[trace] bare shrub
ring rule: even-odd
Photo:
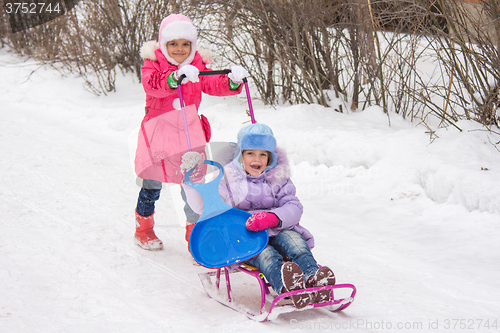
[[[283,102],[298,103],[317,103],[327,106],[335,106],[338,111],[363,109],[371,105],[381,105],[386,112],[390,110],[431,127],[438,119],[438,125],[455,126],[458,119],[472,118],[482,123],[498,125],[496,115],[498,96],[497,72],[499,35],[498,31],[498,6],[495,1],[480,2],[480,14],[473,16],[462,1],[421,0],[417,1],[375,1],[365,0],[335,1],[254,0],[242,1],[211,1],[204,2],[208,6],[203,10],[219,19],[218,24],[207,27],[205,36],[228,62],[241,63],[248,67],[263,100],[270,104]],[[427,66],[434,66],[436,70],[430,75],[421,70]],[[343,99],[344,105],[334,104],[331,97]],[[484,17],[493,18],[485,22]]]
[[[25,32],[9,35],[6,40],[18,53],[34,57],[63,70],[82,74],[91,90],[97,93],[114,91],[116,70],[133,71],[140,79],[142,62],[138,51],[145,41],[157,38],[157,30],[162,18],[172,12],[182,12],[192,19],[200,32],[200,44],[209,48],[220,56],[215,66],[226,67],[233,63],[241,64],[248,69],[261,99],[268,104],[287,103],[317,103],[342,112],[362,110],[371,105],[380,105],[389,116],[389,110],[430,127],[437,126],[455,126],[458,119],[473,119],[488,126],[499,126],[497,113],[500,85],[498,48],[500,44],[499,5],[495,0],[476,2],[473,10],[461,0],[349,0],[345,1],[331,0],[204,0],[178,1],[118,0],[82,0],[70,14]],[[427,66],[434,66],[435,72],[422,71]]]
[[[46,64],[51,65],[66,72],[77,73],[83,76],[88,88],[98,94],[114,91],[116,70],[133,71],[139,77],[142,64],[139,54],[139,50],[143,42],[152,38],[157,34],[156,29],[167,11],[167,2],[152,2],[141,0],[132,1],[120,0],[81,0],[76,7],[66,15],[55,20],[28,30],[9,35],[9,42],[13,49],[21,54],[34,57]]]
[[[437,10],[435,6],[424,7],[413,1],[372,1],[362,0],[338,1],[316,0],[306,2],[295,0],[261,0],[231,1],[209,0],[203,10],[219,18],[219,24],[207,27],[205,37],[225,57],[228,63],[239,62],[248,67],[263,100],[271,105],[279,102],[302,103],[318,103],[325,106],[335,106],[338,111],[343,111],[345,106],[351,110],[361,110],[371,105],[382,105],[385,111],[394,106],[404,115],[414,113],[405,109],[409,106],[416,107],[405,95],[401,84],[413,85],[421,79],[415,72],[415,66],[421,54],[416,48],[421,30],[434,24],[432,12]],[[344,100],[344,104],[332,103],[332,98]]]
[[[500,26],[498,22],[500,11],[498,1],[481,1],[474,3],[466,3],[455,0],[448,1],[438,1],[443,10],[443,17],[446,21],[449,31],[448,35],[436,30],[431,31],[440,37],[432,44],[436,53],[439,62],[443,68],[442,72],[447,77],[448,85],[441,93],[446,100],[448,106],[453,109],[463,109],[465,118],[475,120],[487,126],[499,126],[497,111],[499,106],[500,80],[500,60],[499,56],[500,36],[499,30]]]
[[[266,103],[273,104],[280,102],[303,103],[318,103],[328,107],[330,98],[324,91],[332,88],[337,98],[346,94],[341,84],[341,74],[344,70],[341,59],[342,53],[340,40],[344,37],[344,32],[330,29],[332,17],[339,17],[338,13],[342,11],[342,5],[315,0],[315,1],[250,0],[248,1],[206,1],[206,9],[215,17],[219,15],[223,17],[218,26],[211,26],[205,29],[205,37],[228,62],[240,63],[248,68],[261,97]]]

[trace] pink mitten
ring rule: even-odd
[[[279,220],[277,216],[273,213],[265,212],[260,212],[254,214],[246,220],[246,228],[251,231],[258,231],[266,229],[271,227],[275,227],[279,225]]]

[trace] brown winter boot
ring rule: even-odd
[[[292,262],[285,262],[281,268],[282,274],[283,290],[286,292],[298,290],[305,289],[304,276],[302,271],[296,263]],[[292,295],[291,298],[294,305],[297,309],[303,308],[309,304],[312,300],[312,295],[307,293],[302,294]]]
[[[139,215],[135,210],[136,231],[134,236],[135,242],[137,245],[146,250],[163,250],[163,244],[161,240],[157,238],[153,230],[154,224],[154,212],[150,216],[146,217]]]
[[[314,287],[331,285],[335,285],[336,281],[335,276],[332,270],[326,266],[321,266],[315,274],[308,279],[307,287]],[[315,300],[312,302],[316,303],[327,302],[331,300],[332,290],[324,290],[316,293]]]

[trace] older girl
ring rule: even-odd
[[[145,115],[142,123],[163,114],[180,108],[179,97],[177,89],[177,79],[184,74],[186,78],[182,81],[185,105],[195,105],[197,110],[201,102],[202,93],[218,96],[234,95],[241,92],[241,84],[244,77],[248,76],[247,71],[240,66],[232,66],[230,75],[198,76],[200,71],[210,70],[205,65],[209,62],[197,52],[197,31],[190,19],[181,14],[171,14],[162,20],[159,31],[158,42],[152,41],[145,43],[141,49],[141,56],[145,59],[142,69],[142,82],[146,95]],[[158,179],[143,179],[135,212],[135,220],[136,224],[135,241],[141,248],[149,250],[159,250],[163,248],[163,244],[153,231],[155,203],[159,198],[162,184]],[[148,145],[143,136],[139,135],[135,159],[136,171],[139,175],[151,160]],[[199,217],[186,203],[185,209],[186,215],[186,241],[192,227]],[[168,142],[171,137],[179,137],[179,131],[174,128],[158,128],[161,133],[154,134],[163,138]],[[210,136],[210,127],[206,118],[201,117],[204,133],[191,133],[191,135],[203,135],[208,143]],[[168,163],[167,167],[179,167]]]

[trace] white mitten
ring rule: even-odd
[[[182,157],[182,163],[180,167],[182,175],[185,175],[189,170],[194,169],[191,173],[189,177],[190,181],[195,182],[200,180],[203,176],[203,169],[205,158],[205,154],[203,153],[201,154],[192,150],[191,152],[186,152]]]
[[[235,65],[231,67],[231,73],[228,74],[229,79],[230,79],[235,83],[243,83],[243,79],[249,76],[249,74],[245,68],[241,66],[237,65]]]
[[[188,171],[192,169],[198,165],[201,159],[201,154],[197,152],[193,151],[189,152],[186,152],[182,157],[182,163],[180,167],[181,168],[181,172],[183,175]]]
[[[183,79],[182,84],[184,84],[190,81],[193,82],[199,82],[199,69],[192,65],[186,65],[182,67],[177,71],[175,77],[177,81],[182,75],[185,75],[186,77],[187,78]]]

